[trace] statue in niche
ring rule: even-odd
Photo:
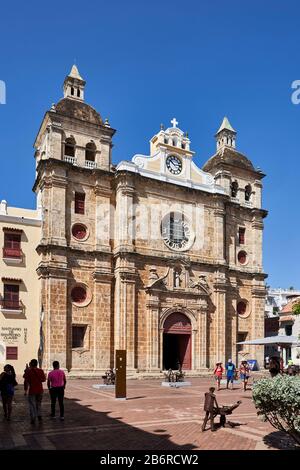
[[[175,271],[174,269],[174,287],[181,287],[181,281],[180,272],[177,268]]]

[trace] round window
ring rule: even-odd
[[[191,229],[190,224],[188,220],[185,215],[179,212],[171,212],[165,215],[162,221],[161,226],[161,231],[162,237],[165,243],[170,249],[178,251],[183,251],[189,249],[194,240],[194,236]]]
[[[240,251],[238,254],[238,260],[240,264],[245,264],[247,260],[247,255],[245,251]]]
[[[237,308],[237,313],[241,316],[245,316],[247,310],[247,306],[246,302],[242,301],[240,301],[239,303],[238,301]]]
[[[82,240],[86,238],[87,236],[87,227],[82,224],[74,224],[72,228],[72,236],[78,240]]]
[[[76,303],[82,303],[86,301],[87,297],[87,292],[84,286],[76,286],[72,289],[71,293],[71,297],[73,302]]]

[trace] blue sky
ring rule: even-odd
[[[265,172],[263,205],[270,212],[265,224],[264,247],[264,269],[269,275],[268,283],[273,286],[300,287],[298,268],[300,264],[299,235],[299,149],[300,107],[291,103],[291,82],[300,78],[299,29],[300,3],[296,1],[260,0],[244,1],[154,0],[150,2],[133,0],[59,2],[54,0],[47,4],[34,0],[29,2],[5,2],[1,7],[0,32],[0,79],[5,81],[7,89],[7,105],[0,105],[0,198],[15,206],[34,207],[35,199],[31,190],[34,180],[33,142],[45,111],[62,97],[62,84],[75,59],[82,76],[87,80],[86,101],[94,106],[104,118],[108,116],[111,124],[118,131],[114,139],[113,160],[130,159],[134,153],[149,153],[149,140],[158,130],[161,122],[168,126],[171,118],[176,117],[180,128],[188,131],[197,164],[201,166],[215,151],[214,135],[224,115],[228,116],[232,125],[238,132],[237,147]]]

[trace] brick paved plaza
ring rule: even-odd
[[[30,425],[26,398],[23,396],[22,381],[17,388],[11,423],[0,419],[0,449],[32,449],[97,450],[101,451],[112,450],[213,450],[233,450],[282,449],[293,448],[293,444],[283,435],[266,423],[261,422],[257,416],[252,400],[251,390],[243,392],[240,384],[235,385],[234,391],[226,390],[224,385],[217,395],[219,404],[230,404],[240,399],[242,403],[229,419],[233,422],[240,424],[233,428],[221,428],[213,433],[208,430],[204,434],[200,432],[203,416],[203,394],[214,381],[208,378],[191,378],[192,386],[179,389],[161,387],[161,380],[128,380],[128,397],[126,401],[115,401],[113,390],[99,390],[92,388],[93,384],[102,383],[98,380],[69,380],[67,384],[65,406],[65,421],[51,420],[49,416],[50,410],[48,393],[44,393],[43,408],[43,423]]]

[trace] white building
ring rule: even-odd
[[[278,313],[292,298],[300,296],[300,290],[296,290],[292,288],[288,289],[276,288],[268,288],[266,298],[265,315],[268,319],[275,316],[278,316]]]
[[[280,319],[279,315],[281,310],[288,304],[290,300],[296,297],[300,296],[300,291],[292,288],[287,289],[279,288],[268,288],[266,296],[265,311],[265,337],[274,336],[279,334],[280,323]],[[274,345],[266,345],[265,348],[265,357],[270,357],[279,355],[278,347]],[[286,334],[284,331],[282,334]]]
[[[300,296],[295,298],[294,298],[286,305],[282,309],[279,314],[279,335],[294,336],[300,340],[300,315],[293,314],[293,306],[300,303]],[[291,358],[294,364],[300,365],[300,347],[294,345],[293,347],[285,349],[284,360],[286,365],[288,360]]]

